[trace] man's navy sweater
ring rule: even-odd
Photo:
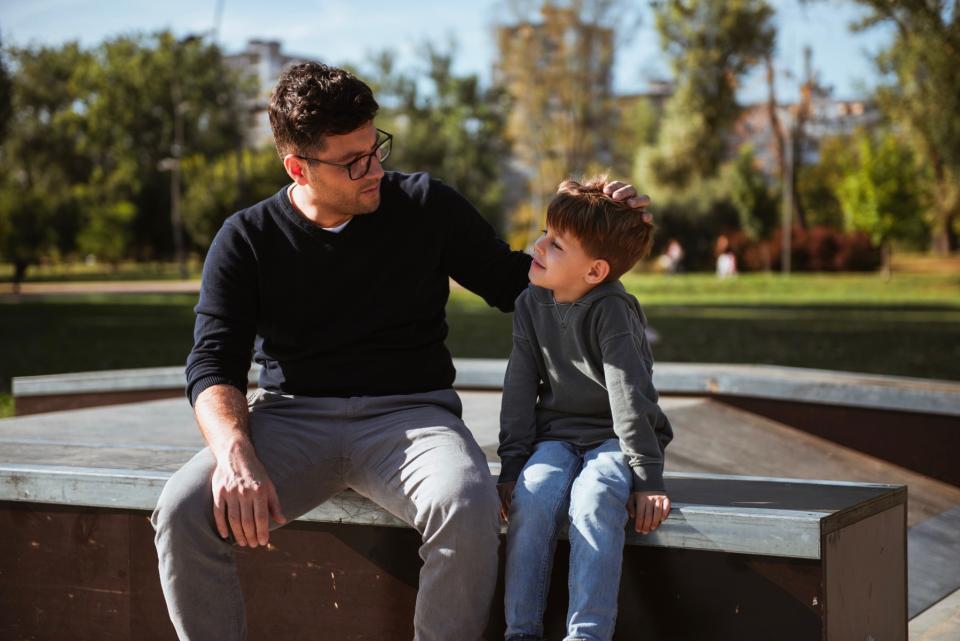
[[[523,253],[511,251],[473,207],[453,189],[427,175],[387,172],[381,183],[381,202],[377,212],[355,216],[339,234],[327,231],[304,218],[291,206],[286,187],[271,197],[228,218],[214,238],[205,261],[194,335],[195,343],[186,363],[187,392],[192,404],[203,390],[214,384],[230,384],[245,392],[251,353],[261,366],[260,387],[285,394],[334,397],[404,394],[451,387],[455,374],[450,355],[444,344],[447,332],[444,308],[448,298],[450,277],[503,311],[511,311],[517,295],[526,287],[530,258]]]

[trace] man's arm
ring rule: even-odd
[[[508,245],[497,236],[494,229],[464,197],[455,190],[439,181],[431,181],[430,206],[437,208],[446,227],[448,253],[446,260],[447,273],[463,286],[480,296],[490,305],[507,312],[513,310],[513,302],[528,284],[528,273],[530,265],[530,256],[520,251],[511,251]],[[625,200],[633,207],[646,210],[651,202],[647,195],[639,195],[633,186],[617,181],[605,184],[604,191],[615,200]]]
[[[218,384],[206,388],[198,395],[195,405],[195,414],[200,430],[216,461],[212,482],[215,520],[218,532],[222,538],[227,538],[231,531],[238,545],[254,547],[267,544],[269,539],[269,517],[281,524],[285,523],[276,490],[265,469],[257,457],[249,434],[247,402],[244,396],[234,385]]]
[[[205,262],[199,303],[196,308],[195,342],[187,363],[187,393],[193,405],[200,430],[216,461],[211,485],[216,526],[221,537],[226,538],[232,533],[238,545],[253,547],[267,544],[269,536],[269,516],[279,523],[284,522],[275,488],[255,453],[249,434],[248,411],[245,395],[258,307],[256,264],[248,239],[240,228],[228,221],[215,236]]]

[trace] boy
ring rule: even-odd
[[[546,232],[535,244],[529,276],[531,285],[516,299],[512,350],[504,382],[499,453],[503,465],[498,484],[504,518],[508,518],[506,589],[506,641],[532,641],[542,639],[542,621],[557,533],[569,512],[570,592],[566,640],[605,641],[611,639],[615,627],[621,560],[628,514],[634,519],[636,532],[650,533],[667,517],[671,506],[662,486],[663,451],[673,436],[670,424],[657,404],[658,395],[652,384],[652,354],[643,334],[646,320],[635,298],[627,293],[617,279],[651,250],[653,226],[639,214],[603,195],[605,177],[582,184],[565,181],[548,207]]]

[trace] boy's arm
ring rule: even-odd
[[[596,324],[614,428],[633,472],[633,492],[664,492],[663,475],[664,449],[672,438],[672,431],[669,422],[657,403],[658,395],[652,383],[652,356],[644,335],[644,329],[638,309],[624,298],[612,297],[600,302]]]
[[[501,460],[501,471],[498,482],[500,484],[516,482],[521,470],[531,454],[536,435],[536,406],[540,378],[532,346],[519,329],[523,310],[518,308],[514,318],[513,346],[507,367],[503,387],[498,454]]]

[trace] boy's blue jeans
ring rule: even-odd
[[[610,641],[614,632],[627,513],[626,504],[632,490],[632,474],[617,439],[611,439],[586,452],[562,441],[544,441],[538,444],[522,471],[515,487],[510,510],[507,540],[505,609],[507,641],[540,641],[543,633],[542,622],[558,532],[569,518],[570,565],[569,574],[569,599],[566,640]]]

